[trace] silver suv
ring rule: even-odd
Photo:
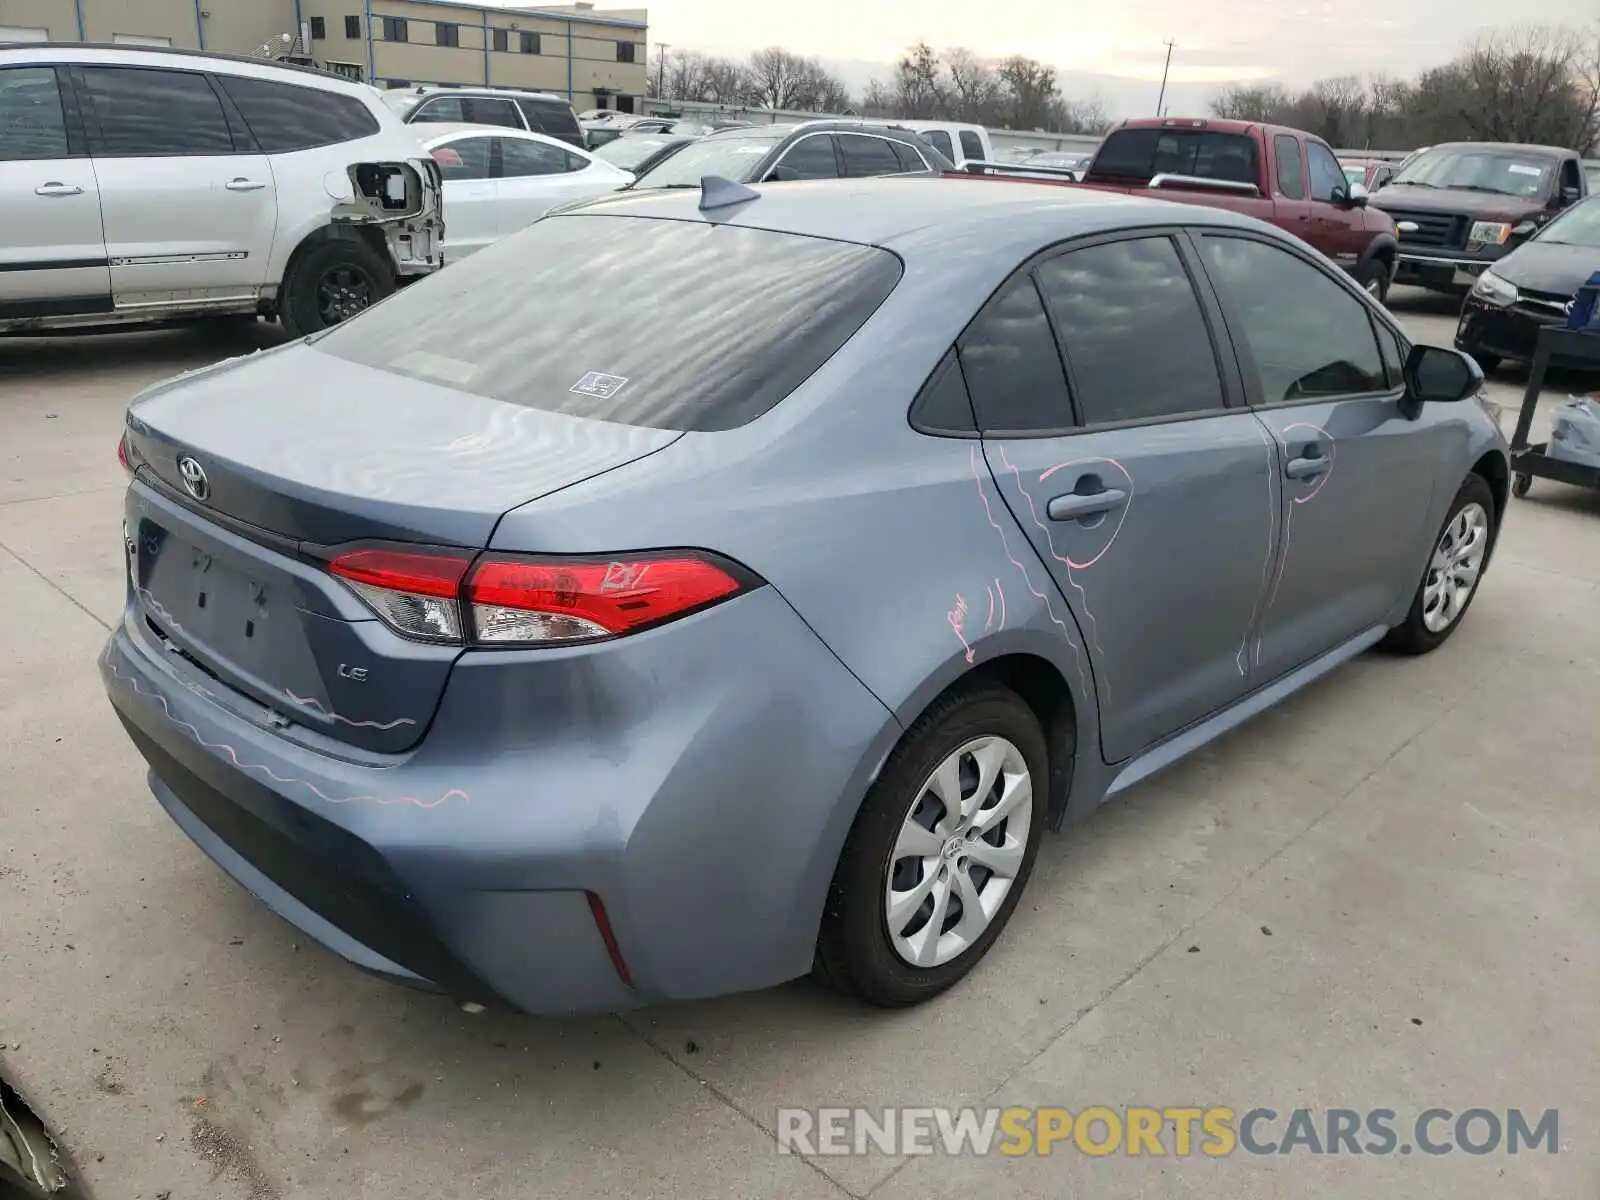
[[[393,291],[398,284],[438,269],[443,235],[440,171],[374,89],[327,73],[263,60],[159,49],[33,43],[0,50],[0,333],[25,333],[183,320],[276,318],[297,336],[335,324]]]
[[[585,136],[569,101],[555,94],[502,88],[435,85],[419,85],[413,88],[388,90],[382,93],[384,102],[408,124],[431,123],[494,125],[544,134],[582,149],[587,148]]]

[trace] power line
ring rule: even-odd
[[[1157,116],[1162,115],[1165,91],[1173,52],[1175,44],[1172,40],[1168,40],[1163,43],[1166,47],[1167,51],[1161,84],[1160,93],[1158,97]]]

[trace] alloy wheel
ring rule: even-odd
[[[371,305],[373,301],[373,284],[364,271],[357,267],[344,265],[327,270],[318,282],[316,294],[319,313],[325,325],[333,325],[348,319]]]
[[[1482,505],[1472,502],[1465,505],[1447,524],[1433,552],[1424,586],[1422,616],[1423,624],[1430,633],[1438,634],[1446,630],[1458,619],[1471,597],[1480,579],[1489,544],[1489,518]]]
[[[930,968],[946,964],[974,945],[988,929],[1023,867],[1033,813],[1033,781],[1021,751],[1004,737],[986,736],[967,742],[946,757],[921,786],[909,808],[887,864],[885,914],[890,941],[898,957],[914,967]]]

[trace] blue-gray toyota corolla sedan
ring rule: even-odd
[[[1507,452],[1472,363],[1452,350],[1418,347],[1339,270],[1289,235],[1224,212],[1043,184],[931,177],[619,197],[543,221],[322,334],[151,387],[130,406],[125,433],[127,608],[100,661],[110,700],[145,759],[156,798],[204,852],[281,916],[366,970],[466,999],[542,1011],[611,1009],[767,986],[815,970],[876,1005],[910,1005],[958,981],[997,939],[1025,888],[1042,836],[1377,643],[1414,654],[1438,647],[1461,621],[1490,558],[1507,494]]]

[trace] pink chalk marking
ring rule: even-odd
[[[1282,436],[1295,429],[1303,429],[1315,432],[1327,441],[1329,449],[1329,467],[1305,495],[1293,497],[1293,504],[1284,517],[1283,536],[1283,547],[1278,568],[1267,604],[1262,616],[1263,624],[1273,608],[1286,572],[1292,545],[1292,527],[1294,510],[1317,496],[1332,476],[1336,460],[1336,440],[1326,429],[1312,423],[1296,422],[1285,426],[1279,439],[1285,456],[1289,453],[1288,438]],[[1260,638],[1258,637],[1255,662],[1260,665]]]
[[[998,535],[1005,555],[1021,574],[1030,593],[1043,602],[1050,620],[1059,628],[1074,653],[1077,660],[1084,695],[1090,695],[1090,690],[1081,652],[1064,622],[1055,614],[1049,596],[1035,588],[1026,567],[1012,553],[1003,528],[996,522],[983,484],[978,462],[976,444],[969,446],[969,464],[988,522]]]
[[[1118,521],[1110,537],[1100,551],[1087,561],[1081,562],[1067,558],[1062,560],[1077,570],[1087,569],[1095,565],[1111,548],[1117,539],[1125,523],[1136,493],[1134,481],[1125,466],[1115,459],[1100,457],[1089,457],[1057,464],[1040,473],[1039,479],[1042,483],[1053,474],[1067,468],[1095,463],[1105,463],[1115,468],[1126,479],[1129,494],[1127,503],[1123,505]]]
[[[963,647],[965,660],[969,665],[973,663],[975,656],[975,651],[967,641],[964,631],[967,612],[967,605],[961,594],[957,593],[955,607],[946,612],[947,620]]]
[[[285,688],[283,694],[294,704],[315,710],[321,713],[333,722],[356,728],[369,728],[379,731],[387,731],[405,725],[416,725],[416,720],[409,718],[400,718],[384,723],[368,720],[357,721],[349,719],[330,709],[314,698],[304,698]]]
[[[1250,660],[1249,639],[1261,606],[1261,600],[1267,589],[1276,544],[1278,499],[1274,489],[1277,466],[1274,441],[1258,421],[1254,428],[1267,450],[1267,467],[1266,471],[1269,525],[1266,555],[1263,560],[1261,575],[1261,589],[1253,603],[1236,661],[1241,677],[1247,674]],[[1260,650],[1260,637],[1258,632],[1255,650],[1255,661],[1259,666]]]
[[[993,628],[993,624],[995,611],[995,598],[993,586],[986,584],[986,592],[988,599],[988,613],[985,626],[985,632],[989,631]]]
[[[124,673],[112,662],[109,667],[115,676],[128,682],[136,693],[159,704],[167,720],[203,748],[225,754],[237,769],[259,773],[281,785],[303,787],[327,803],[338,805],[357,803],[371,803],[383,806],[405,804],[424,809],[437,808],[454,799],[468,801],[468,794],[460,789],[450,788],[435,800],[425,800],[412,796],[384,797],[373,795],[331,796],[309,781],[279,775],[268,766],[241,761],[234,747],[224,743],[213,743],[204,739],[197,727],[174,716],[165,697],[144,687],[136,677]]]
[[[995,590],[999,601],[999,627],[1002,631],[1005,627],[1006,617],[1006,601],[1004,592],[998,577],[994,581]]]

